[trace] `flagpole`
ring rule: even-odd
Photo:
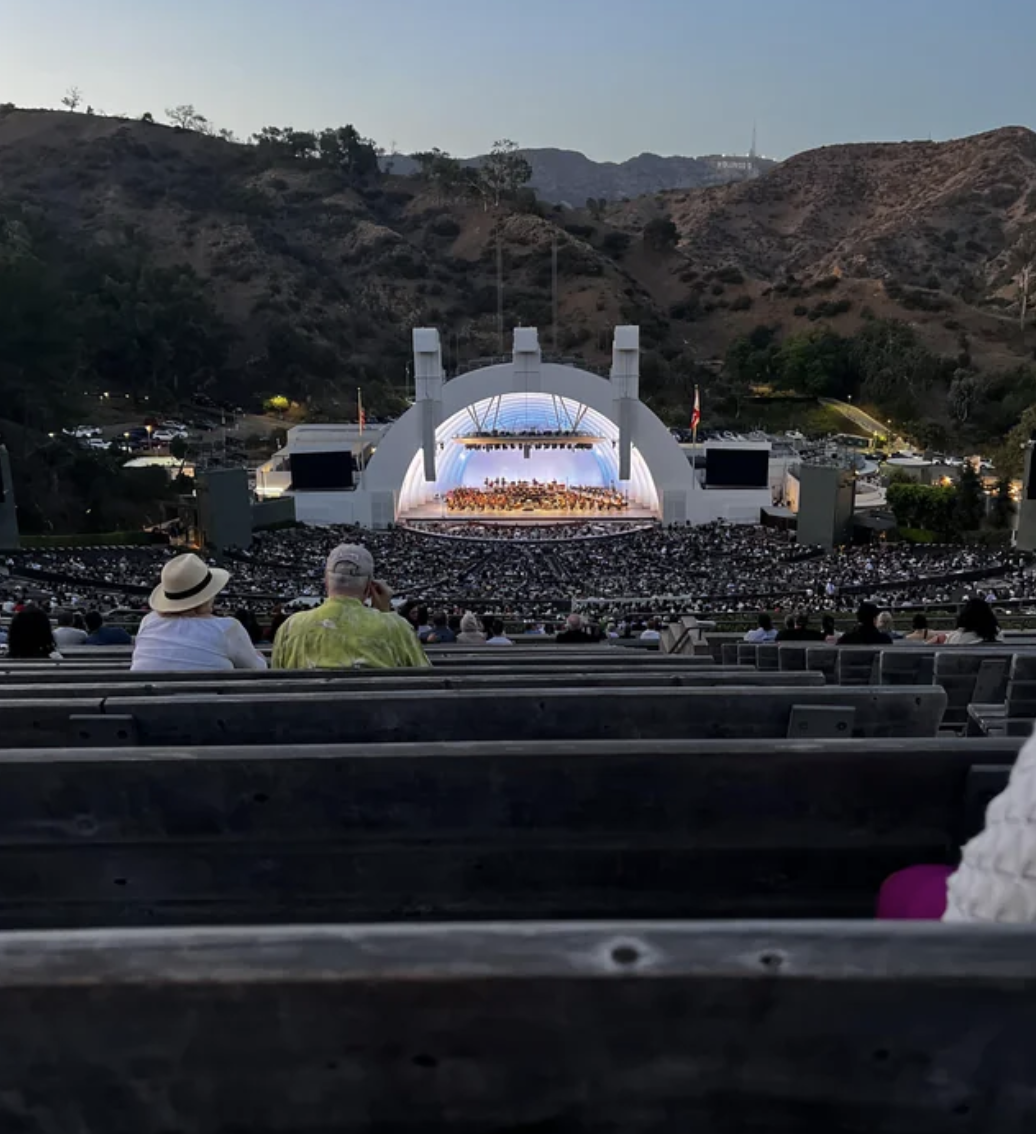
[[[360,438],[360,462],[361,472],[364,471],[365,462],[364,443],[365,419],[362,403],[362,388],[358,386],[357,391],[358,419]]]

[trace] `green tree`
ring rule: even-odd
[[[782,344],[776,364],[779,376],[779,383],[782,388],[814,396],[843,397],[854,389],[856,382],[849,342],[834,332],[826,328],[790,335]]]
[[[263,404],[264,412],[271,413],[283,414],[287,412],[290,407],[290,402],[289,398],[283,395],[275,395],[266,399]]]
[[[957,488],[954,515],[955,524],[959,531],[970,532],[978,530],[981,526],[985,511],[985,499],[980,476],[971,461],[966,461],[962,468]]]
[[[509,139],[503,139],[495,142],[490,153],[483,159],[480,167],[478,181],[481,186],[483,196],[487,203],[498,205],[507,197],[512,196],[532,178],[532,168],[521,152],[517,143]]]
[[[70,112],[75,112],[82,103],[83,97],[80,89],[76,86],[72,86],[67,91],[65,95],[61,100],[62,105]]]
[[[173,439],[170,443],[169,448],[170,455],[179,460],[183,460],[187,457],[188,451],[188,443],[186,439],[178,436]]]
[[[1014,506],[1011,496],[1011,479],[1007,476],[1001,476],[998,480],[995,488],[990,516],[990,521],[993,527],[999,529],[1006,529],[1012,527],[1014,514]]]
[[[644,227],[642,239],[646,247],[659,252],[669,252],[676,248],[679,237],[679,232],[674,222],[668,218],[653,218]]]

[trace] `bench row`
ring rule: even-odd
[[[841,1131],[1011,1134],[1031,1128],[1036,1111],[1036,990],[1034,929],[877,924],[699,925],[636,922],[587,926],[545,923],[490,925],[0,934],[1,1128],[12,1131],[77,1131],[110,1134],[361,1134],[502,1131],[727,1134],[731,1131]]]
[[[430,740],[645,739],[836,737],[934,737],[940,727],[947,698],[942,687],[803,687],[724,685],[661,687],[657,685],[582,688],[542,682],[540,688],[464,687],[428,689],[405,687],[378,689],[376,677],[341,682],[332,692],[264,692],[259,689],[219,693],[193,692],[188,699],[178,695],[80,696],[53,698],[0,700],[0,748],[297,744],[423,742]]]
[[[986,804],[1004,786],[1019,740],[874,741],[429,743],[408,745],[145,750],[90,752],[31,750],[0,753],[0,928],[393,921],[412,919],[575,918],[868,917],[883,878],[897,869],[920,862],[955,863],[961,843],[981,828]]]

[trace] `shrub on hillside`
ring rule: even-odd
[[[614,259],[619,259],[626,253],[631,243],[631,238],[629,234],[620,232],[608,232],[602,240],[602,250],[605,254]]]
[[[813,306],[808,313],[808,317],[812,322],[822,318],[834,318],[849,311],[853,304],[847,299],[836,301],[823,301]]]
[[[429,232],[436,236],[451,238],[458,236],[461,231],[461,227],[458,221],[454,218],[450,216],[442,216],[435,219],[429,226]]]
[[[714,274],[714,278],[722,283],[733,285],[740,285],[744,283],[744,277],[741,271],[737,268],[733,266],[727,266],[717,270]]]
[[[730,307],[731,311],[747,311],[751,309],[753,305],[752,297],[747,295],[740,295],[731,302]]]

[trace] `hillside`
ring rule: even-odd
[[[533,174],[529,184],[541,199],[552,204],[564,203],[570,207],[582,207],[588,199],[616,201],[671,189],[693,189],[739,181],[762,174],[773,168],[776,163],[764,158],[727,158],[717,155],[699,157],[661,156],[647,152],[619,163],[594,161],[578,151],[554,148],[525,148],[521,152],[530,165]],[[393,155],[383,161],[396,174],[405,175],[417,172],[418,162],[402,155]],[[478,167],[483,158],[462,159],[464,164]]]
[[[694,383],[701,383],[712,418],[740,414],[750,384],[863,395],[907,423],[923,419],[978,437],[1002,434],[1036,398],[1036,387],[1010,376],[1033,357],[1033,331],[1019,328],[1018,259],[1036,228],[1036,136],[1015,127],[954,142],[832,147],[797,156],[755,180],[701,190],[661,192],[588,210],[545,206],[523,190],[493,206],[414,175],[367,173],[148,122],[0,108],[0,373],[8,418],[39,430],[69,423],[84,393],[113,389],[171,407],[200,392],[253,405],[277,392],[306,403],[311,415],[352,416],[358,384],[371,414],[399,411],[405,391],[410,327],[425,323],[442,329],[447,369],[498,353],[496,272],[498,240],[504,269],[504,327],[535,324],[551,350],[551,257],[558,245],[559,352],[606,364],[614,324],[635,321],[643,327],[643,390],[654,406],[675,422],[685,420]],[[878,381],[855,344],[868,336],[886,343]],[[791,368],[775,353],[782,342],[810,357]],[[750,338],[752,365],[730,365],[728,354]],[[999,406],[999,417],[982,416],[985,402]]]

